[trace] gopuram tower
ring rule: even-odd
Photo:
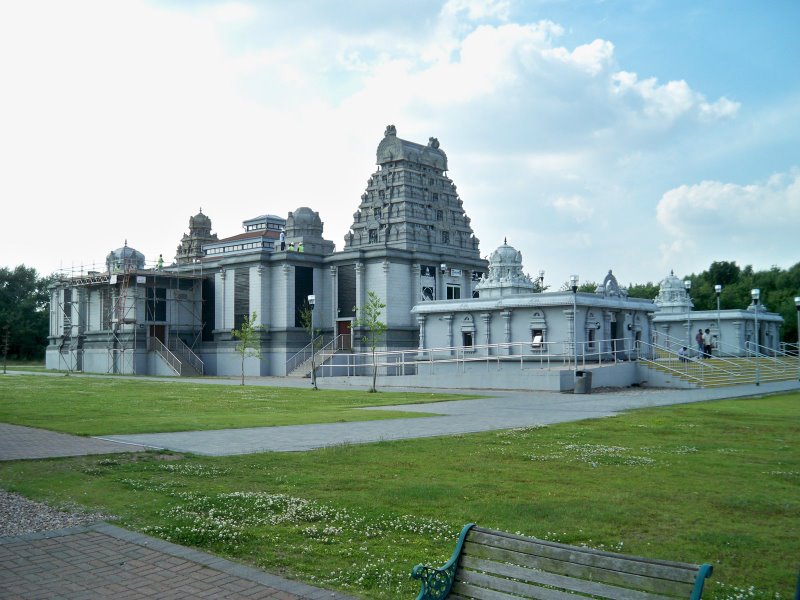
[[[337,293],[336,321],[354,318],[357,309],[365,304],[368,292],[373,291],[386,305],[385,316],[389,329],[386,336],[386,346],[392,348],[417,348],[420,328],[419,318],[409,312],[419,302],[473,298],[476,294],[475,286],[487,269],[488,263],[480,258],[479,241],[475,236],[453,181],[447,176],[448,160],[437,139],[432,138],[424,145],[398,138],[395,125],[388,125],[377,149],[376,160],[378,168],[369,178],[345,241],[345,248],[333,258],[338,266],[334,271]]]

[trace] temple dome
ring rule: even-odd
[[[659,292],[653,302],[663,311],[668,312],[685,312],[694,307],[690,297],[685,288],[684,282],[671,271],[669,275],[662,280],[659,287]]]
[[[211,220],[207,215],[203,214],[201,209],[197,215],[190,217],[189,224],[190,229],[197,228],[211,228]]]
[[[496,249],[489,257],[489,275],[476,284],[475,289],[479,290],[481,298],[503,296],[511,294],[519,294],[534,293],[535,285],[529,276],[522,271],[522,257],[519,251],[504,240],[504,244]]]
[[[321,237],[323,232],[323,224],[319,216],[319,213],[307,207],[301,207],[289,213],[286,222],[286,233],[287,237],[299,237],[303,236],[312,237]]]
[[[111,251],[106,258],[106,265],[109,272],[124,271],[128,270],[143,269],[145,264],[145,258],[142,253],[127,245],[127,240],[124,246]]]

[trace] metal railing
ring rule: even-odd
[[[179,359],[157,338],[151,337],[149,340],[149,350],[155,352],[161,356],[173,370],[177,375],[181,375],[181,371],[182,365]]]
[[[314,346],[318,340],[324,341],[324,335],[320,335],[312,339],[312,341],[299,351],[286,360],[286,369],[285,373],[288,375],[297,369],[306,362],[310,360]]]
[[[485,363],[487,367],[494,365],[498,367],[502,363],[518,363],[520,368],[557,369],[585,367],[595,364],[608,364],[637,359],[639,351],[625,347],[626,339],[619,339],[578,342],[577,363],[574,345],[570,342],[514,342],[456,347],[445,347],[405,350],[366,352],[355,352],[337,355],[337,360],[318,365],[318,376],[352,376],[363,374],[377,366],[382,374],[391,375],[415,374],[419,366],[454,363],[462,370],[470,363]]]
[[[752,383],[759,384],[763,381],[779,381],[792,379],[795,369],[793,362],[785,361],[772,357],[759,355],[743,356],[739,354],[723,356],[719,354],[707,358],[696,352],[694,356],[678,354],[673,348],[664,345],[639,342],[640,347],[649,351],[641,352],[640,360],[655,369],[671,374],[688,382],[702,386],[713,385],[730,385]]]
[[[196,355],[190,347],[186,344],[177,335],[172,335],[169,339],[169,350],[180,359],[182,363],[187,363],[198,375],[203,375],[204,371],[204,364],[201,358]]]

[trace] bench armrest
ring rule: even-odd
[[[451,558],[440,568],[419,564],[412,568],[411,577],[421,581],[421,590],[416,600],[442,600],[447,597],[452,587],[459,557],[467,534],[474,524],[470,522],[462,530]]]
[[[700,565],[696,579],[695,584],[690,600],[700,600],[704,588],[705,580],[710,577],[713,571],[713,566],[709,564],[705,563]]]

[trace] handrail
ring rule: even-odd
[[[188,363],[193,367],[195,371],[202,375],[204,374],[204,363],[185,342],[177,336],[174,335],[170,337],[169,342],[170,350],[174,352],[175,355],[180,355],[185,358]]]
[[[169,366],[174,370],[177,375],[181,375],[181,368],[182,366],[180,361],[157,337],[152,337],[149,339],[150,349],[156,352],[165,359]]]
[[[406,372],[407,368],[440,363],[456,363],[463,369],[466,363],[483,362],[487,364],[505,362],[518,361],[522,370],[526,364],[538,363],[540,368],[546,366],[548,370],[556,362],[561,369],[573,365],[575,358],[572,341],[542,342],[535,343],[526,341],[476,345],[465,347],[441,347],[404,350],[378,351],[374,352],[374,361],[372,352],[354,352],[347,355],[345,364],[327,365],[319,365],[321,376],[333,376],[334,369],[338,370],[345,369],[348,375],[354,374],[356,369],[375,366],[394,369],[398,372]],[[616,362],[629,358],[636,351],[625,347],[625,339],[618,338],[579,342],[578,362],[584,366],[595,363]]]
[[[324,334],[311,339],[313,340],[299,351],[286,360],[286,368],[285,372],[287,375],[311,358],[312,349],[317,340],[320,338],[324,339]]]

